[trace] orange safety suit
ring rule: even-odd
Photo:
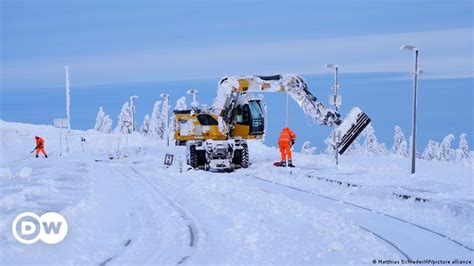
[[[295,143],[296,134],[287,127],[286,127],[281,131],[278,143],[280,149],[281,157],[281,161],[283,162],[287,160],[290,161],[292,160],[291,146]]]
[[[39,156],[37,155],[41,152],[47,157],[44,147],[44,139],[40,137],[36,136],[35,135],[36,143],[36,155]]]

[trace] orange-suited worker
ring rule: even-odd
[[[288,166],[291,167],[295,167],[292,163],[292,159],[291,146],[295,143],[296,135],[290,128],[286,127],[281,130],[280,137],[279,136],[278,144],[280,149],[281,157],[281,164],[286,167],[286,162],[288,159]]]
[[[35,136],[36,142],[36,149],[35,147],[36,154],[36,158],[38,158],[39,151],[40,152],[42,152],[44,154],[45,158],[49,158],[48,157],[45,151],[44,146],[44,139],[38,136]]]

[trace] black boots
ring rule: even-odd
[[[49,158],[48,157],[45,153],[45,158]]]
[[[36,155],[36,158],[38,158],[38,155]]]

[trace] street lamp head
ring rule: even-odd
[[[169,94],[163,94],[163,93],[159,95],[163,98],[169,98]]]
[[[326,68],[330,68],[334,69],[338,68],[338,65],[334,64],[326,64],[325,66]]]
[[[418,47],[410,45],[408,45],[404,44],[406,45],[402,45],[400,49],[404,50],[417,51],[418,51]]]

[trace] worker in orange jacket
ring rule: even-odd
[[[295,167],[292,163],[292,159],[291,146],[295,143],[296,135],[290,128],[286,127],[281,130],[280,137],[279,136],[278,144],[280,149],[281,157],[281,164],[286,167],[286,162],[288,159],[288,166],[291,167]]]
[[[45,151],[44,146],[44,139],[38,136],[35,136],[36,142],[36,149],[35,147],[36,154],[36,158],[38,158],[39,151],[40,152],[42,152],[44,154],[45,158],[49,158],[48,157]]]

